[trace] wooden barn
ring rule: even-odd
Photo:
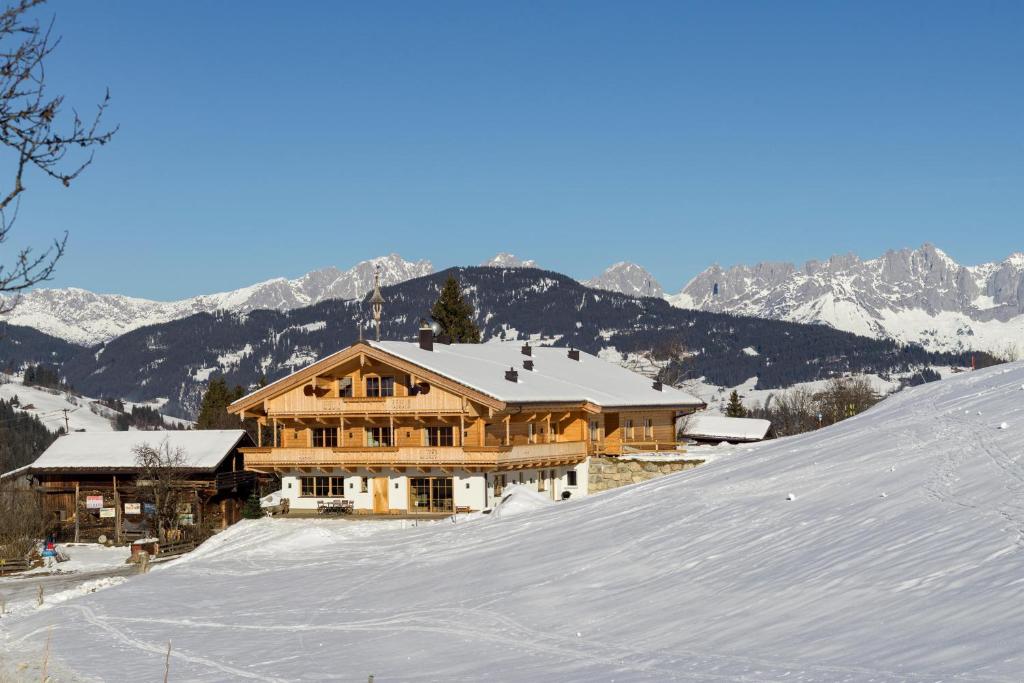
[[[181,466],[173,468],[176,488],[183,489],[178,519],[182,532],[210,531],[226,527],[239,519],[242,504],[256,485],[256,473],[243,471],[244,460],[240,449],[254,445],[245,430],[200,430],[196,431],[112,432],[78,432],[61,436],[32,464],[3,475],[4,479],[32,488],[41,495],[44,508],[53,519],[61,541],[97,540],[102,534],[117,543],[145,536],[151,527],[148,518],[152,511],[149,489],[140,479],[141,471],[134,449],[142,444],[181,453]]]

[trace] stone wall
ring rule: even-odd
[[[669,474],[698,466],[705,461],[698,459],[679,459],[651,461],[625,460],[613,457],[591,457],[589,468],[589,492],[593,493],[633,483],[638,483]]]

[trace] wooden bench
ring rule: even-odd
[[[0,575],[28,570],[32,566],[30,561],[25,558],[0,558]]]

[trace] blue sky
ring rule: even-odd
[[[639,262],[672,291],[709,264],[821,258],[849,250],[866,257],[931,240],[964,264],[999,259],[1024,246],[1024,2],[487,3],[61,2],[48,4],[64,40],[47,71],[52,87],[68,93],[68,103],[88,110],[108,85],[114,98],[109,114],[122,130],[70,190],[33,176],[23,200],[18,230],[2,253],[68,229],[72,238],[53,284],[167,299],[221,290],[395,251],[437,265],[475,264],[499,251],[509,251],[580,278],[589,277],[618,259]]]

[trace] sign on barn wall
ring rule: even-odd
[[[111,518],[115,517],[115,508],[111,507],[104,507],[100,509],[99,516],[102,518]]]
[[[86,505],[87,509],[99,509],[103,508],[103,496],[101,495],[96,496],[92,495],[86,497]]]
[[[124,510],[125,514],[132,515],[137,515],[141,514],[141,503],[124,503]]]

